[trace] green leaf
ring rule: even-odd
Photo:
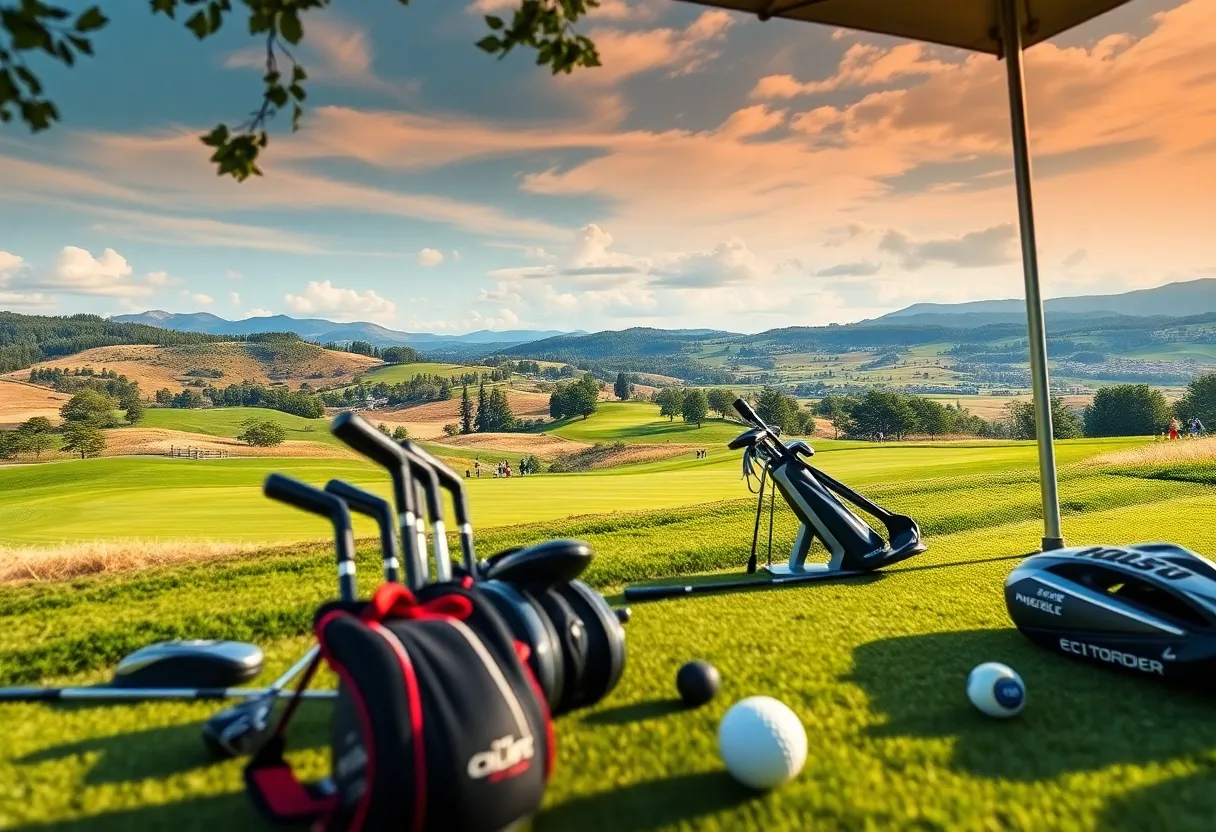
[[[291,96],[297,101],[304,101],[306,98],[306,90],[297,84],[292,84],[288,90]]]
[[[90,40],[78,36],[69,34],[65,37],[80,53],[87,55],[94,55]]]
[[[292,83],[298,83],[307,79],[307,75],[306,72],[302,66],[294,63],[292,71]]]
[[[77,19],[75,23],[75,29],[79,32],[89,32],[101,29],[109,22],[98,6],[93,6],[82,13]]]
[[[222,147],[227,143],[229,135],[227,125],[219,124],[209,133],[200,138],[203,144],[214,147]]]
[[[485,16],[485,22],[489,28],[496,31],[504,28],[504,21],[500,18],[496,16]]]
[[[208,21],[211,33],[215,33],[221,28],[223,20],[221,7],[216,3],[212,3],[208,9]]]
[[[298,44],[303,36],[303,30],[299,15],[293,10],[281,12],[279,19],[279,33],[287,42],[293,45]]]
[[[55,43],[55,51],[64,64],[70,67],[74,64],[74,55],[66,43],[62,42]]]
[[[266,98],[272,102],[277,108],[281,108],[285,106],[288,100],[287,90],[280,86],[268,87],[265,94]]]
[[[293,105],[292,120],[292,131],[294,132],[298,131],[301,118],[302,118],[303,112],[302,108],[298,105]]]
[[[487,35],[475,44],[478,48],[490,54],[496,53],[503,49],[504,44],[500,39],[492,35]]]
[[[204,11],[199,11],[190,17],[185,24],[187,28],[194,33],[197,38],[201,40],[207,37],[210,32],[209,22],[207,15]]]
[[[39,95],[42,90],[39,80],[26,67],[18,65],[14,68],[18,78],[22,80],[29,91],[30,95]]]
[[[172,19],[174,18],[177,0],[151,0],[151,7],[153,14],[162,13]]]

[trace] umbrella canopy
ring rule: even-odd
[[[999,8],[997,0],[683,0],[753,14],[763,19],[778,17],[895,36],[997,55],[1003,55]],[[1026,25],[1022,37],[1023,48],[1027,48],[1124,4],[1130,0],[1020,0]]]
[[[1022,57],[1022,50],[1122,5],[1130,0],[682,0],[756,15],[763,20],[779,17],[901,37],[995,55],[1006,58],[1015,182],[1017,194],[1028,328],[1029,360],[1034,401],[1044,528],[1041,544],[1044,551],[1063,547],[1054,449],[1044,317],[1037,262]]]

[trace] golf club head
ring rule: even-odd
[[[125,688],[223,688],[236,686],[254,679],[263,669],[264,653],[256,645],[233,641],[209,640],[174,640],[151,644],[124,657],[116,667],[111,686]]]
[[[395,516],[391,504],[386,500],[341,480],[334,479],[327,483],[324,490],[344,500],[350,509],[373,518],[376,522],[379,530],[385,578],[386,582],[400,582],[400,553],[397,541]]]
[[[356,599],[355,570],[353,529],[349,510],[346,502],[338,497],[297,480],[277,473],[268,476],[264,482],[263,491],[268,497],[318,515],[327,517],[333,526],[338,567],[340,596],[343,600],[352,601]]]
[[[263,743],[269,734],[271,712],[275,701],[273,697],[258,697],[235,705],[218,712],[205,722],[202,734],[205,746],[213,759],[222,760],[251,754]]]

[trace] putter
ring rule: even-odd
[[[209,718],[203,728],[203,742],[214,759],[223,759],[250,753],[263,742],[269,730],[270,716],[275,703],[289,682],[302,673],[312,674],[320,657],[319,646],[314,646],[260,695],[225,709]],[[266,477],[263,488],[266,496],[329,519],[334,529],[340,599],[346,602],[354,602],[357,598],[354,543],[350,512],[346,501],[340,497],[277,473]]]
[[[385,581],[392,583],[400,582],[400,555],[396,535],[394,514],[391,504],[386,500],[341,480],[334,479],[327,483],[324,490],[344,500],[350,509],[375,519],[379,529]]]
[[[412,589],[418,589],[425,585],[427,576],[425,543],[419,548],[419,519],[416,509],[417,494],[412,476],[409,457],[399,445],[363,420],[354,411],[346,411],[336,416],[331,425],[331,432],[348,446],[387,470],[392,478],[394,503],[397,507],[407,584]]]

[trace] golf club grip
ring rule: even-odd
[[[335,524],[350,528],[350,514],[345,502],[333,495],[302,482],[278,473],[271,473],[264,482],[263,491],[266,496],[309,512],[329,517]]]
[[[404,452],[392,439],[362,419],[354,411],[345,411],[337,416],[331,424],[331,433],[354,450],[368,457],[381,466],[390,469],[400,466],[405,460]]]
[[[691,585],[672,585],[670,586],[629,587],[624,590],[624,598],[628,601],[635,601],[656,600],[680,597],[690,595],[695,591]]]
[[[733,406],[736,411],[745,421],[758,427],[764,427],[765,424],[756,413],[749,403],[744,398],[738,398],[734,401]]]
[[[399,582],[398,566],[400,554],[397,543],[395,519],[393,509],[389,502],[375,495],[358,488],[344,481],[334,479],[327,483],[324,490],[346,501],[349,507],[374,519],[378,527],[386,581]]]

